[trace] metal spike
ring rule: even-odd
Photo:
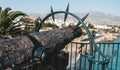
[[[93,31],[92,33],[92,37],[96,37],[95,36],[97,32]]]
[[[36,19],[40,20],[41,23],[42,19],[39,17]]]
[[[89,14],[88,12],[81,20],[83,22],[84,22],[84,21],[87,17]],[[82,22],[77,22],[79,23],[75,26],[79,26],[81,23]],[[85,24],[86,24],[88,23],[83,23]]]
[[[88,16],[90,14],[88,13],[81,19],[82,21],[83,23],[84,21]]]
[[[39,26],[41,27],[43,23],[42,24],[42,20],[39,16],[38,18],[39,22]]]
[[[51,14],[53,21],[56,20],[54,18],[53,9],[51,5],[51,12],[52,16]]]
[[[64,18],[64,23],[66,20],[68,15],[69,9],[69,2],[66,9],[65,17]]]
[[[37,20],[37,22],[35,26],[35,28],[33,28],[32,32],[38,32],[41,27],[43,23],[42,24],[42,20],[39,16],[36,20]]]
[[[66,12],[69,12],[69,2],[66,9]]]
[[[82,23],[79,21],[76,26],[76,27],[80,27],[78,26]],[[82,24],[86,24],[88,23],[84,23]],[[82,21],[82,20],[81,19],[81,21]]]

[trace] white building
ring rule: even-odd
[[[113,28],[107,25],[94,25],[94,28],[99,29],[111,29]]]
[[[78,23],[73,22],[75,21],[69,20],[65,21],[65,22],[61,19],[55,19],[54,21],[49,19],[48,21],[47,19],[47,23],[53,23],[57,25],[57,26],[61,28],[61,27],[66,26],[72,25],[76,25]]]

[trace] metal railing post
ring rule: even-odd
[[[105,64],[102,64],[102,70],[105,70]]]

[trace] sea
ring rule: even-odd
[[[118,53],[114,56],[116,57],[113,57],[113,59],[111,59],[108,65],[108,70],[120,70],[120,44],[114,44],[114,50]],[[85,70],[89,70],[89,62],[87,60],[87,58],[86,60],[83,56],[82,59],[82,61],[80,65],[80,58],[78,58],[76,64],[77,62],[76,67],[75,69],[74,64],[76,62],[72,61],[72,63],[73,63],[71,67],[72,67],[71,70]],[[104,53],[106,56],[107,54],[111,55],[114,53],[110,52],[113,50],[113,44],[110,44],[108,49],[108,47],[103,48],[104,45],[103,43],[103,46],[101,45],[102,48],[100,49],[106,49]],[[102,70],[102,65],[97,64],[93,64],[92,66],[92,70]],[[120,36],[118,36],[117,39],[112,42],[113,43],[120,43]],[[98,56],[96,57],[97,59],[100,58],[99,60],[101,61],[104,59],[100,56],[99,58],[98,53],[94,55]],[[80,55],[77,57],[82,57]],[[70,70],[69,68],[66,70]],[[81,69],[80,66],[81,65]],[[99,46],[99,45],[98,44],[98,46]],[[119,47],[119,48],[118,49],[118,47]],[[95,58],[95,60],[96,60],[96,59]],[[85,64],[85,62],[86,62],[86,63]],[[84,67],[84,65],[85,65],[85,66]]]

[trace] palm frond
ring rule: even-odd
[[[21,25],[16,25],[18,22],[20,22],[20,21],[14,21],[16,18],[20,16],[27,16],[26,14],[20,11],[10,11],[12,9],[8,7],[3,10],[2,10],[2,7],[0,7],[0,36],[5,36],[5,35],[13,35],[16,36],[16,33],[18,35],[19,33],[21,33],[22,30],[21,29],[20,27]],[[14,21],[14,22],[13,21]]]
[[[2,7],[0,7],[0,16],[2,12]]]
[[[13,9],[10,8],[8,7],[4,9],[3,13],[4,17],[7,17],[8,12]]]
[[[11,19],[12,20],[13,20],[18,17],[21,16],[26,16],[28,15],[20,11],[14,11],[16,12],[11,12],[13,13],[9,14],[9,16]]]

